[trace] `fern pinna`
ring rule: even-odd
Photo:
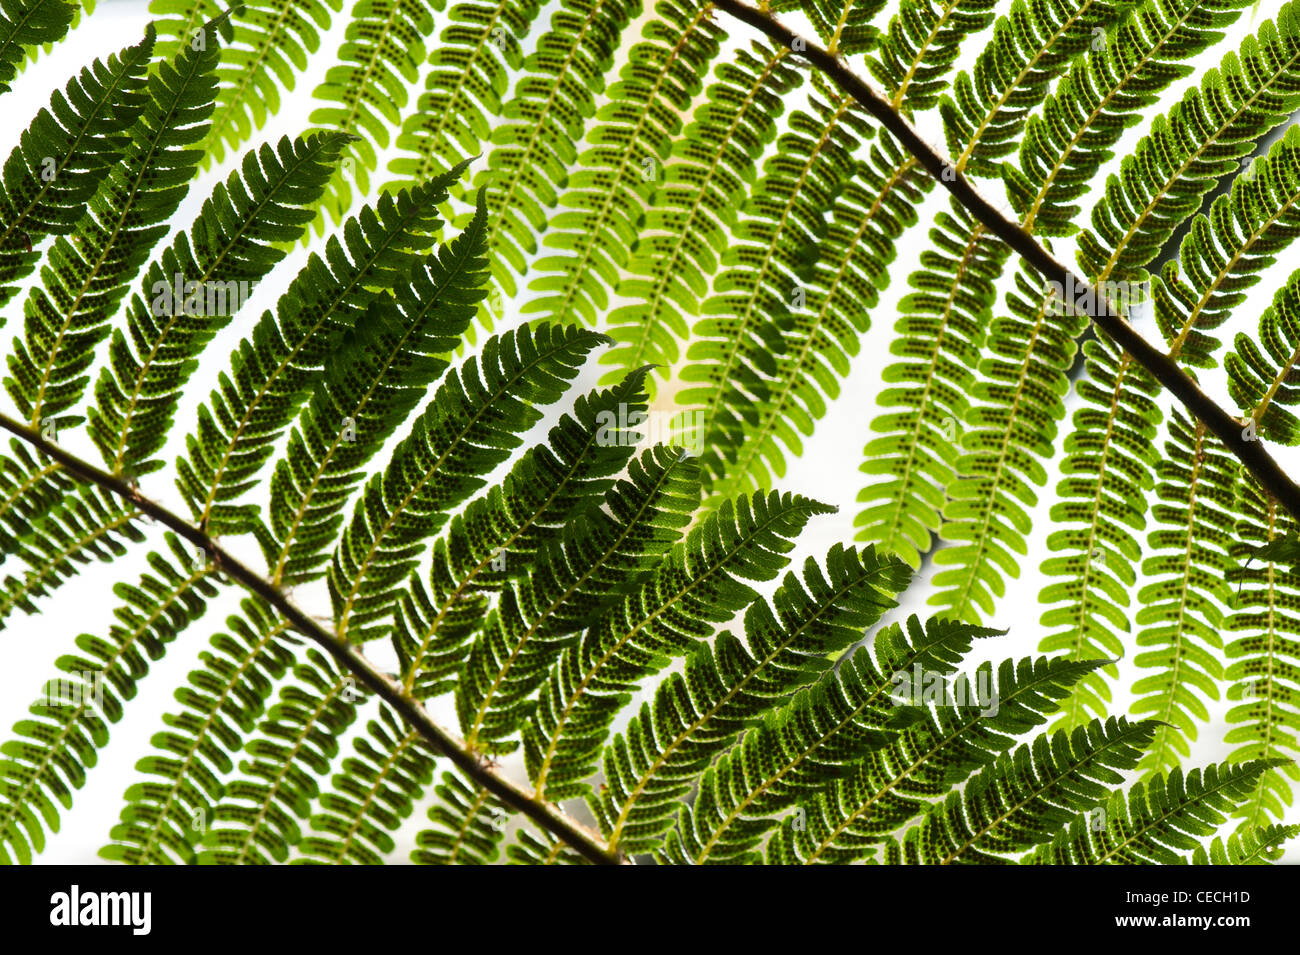
[[[113,573],[111,618],[86,617],[13,727],[0,759],[0,859],[33,862],[92,790],[121,721],[173,690],[98,852],[123,863],[720,864],[1250,864],[1277,860],[1300,831],[1292,806],[1300,725],[1300,490],[1281,467],[1299,428],[1300,274],[1278,272],[1300,227],[1300,19],[1292,4],[1249,16],[1250,0],[1062,0],[1053,3],[844,0],[527,0],[323,2],[152,0],[153,22],[54,89],[38,92],[26,64],[95,16],[60,0],[1,0],[0,93],[22,118],[0,176],[0,317],[10,330],[0,422],[12,439],[0,458],[0,626],[22,634],[64,594]],[[796,492],[870,363],[876,412],[855,414],[864,485],[832,499]],[[1014,579],[1031,574],[1045,609],[1036,629],[1006,597]],[[188,651],[190,671],[171,688],[148,678]],[[268,135],[300,103],[308,130]]]

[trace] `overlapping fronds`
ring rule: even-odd
[[[435,240],[440,224],[436,206],[447,199],[446,179],[435,179],[393,195],[383,194],[373,208],[367,206],[342,229],[343,240],[333,235],[326,246],[324,260],[315,253],[280,299],[274,312],[268,309],[230,358],[231,373],[221,375],[219,386],[199,411],[198,428],[188,441],[188,454],[178,462],[178,488],[203,527],[219,532],[246,532],[253,517],[248,506],[234,503],[255,481],[281,434],[288,428],[323,372],[324,362],[375,299],[407,278]]]
[[[387,148],[393,134],[402,124],[402,113],[408,102],[408,85],[416,81],[427,54],[424,40],[433,33],[433,10],[442,8],[442,0],[360,0],[352,6],[344,40],[322,82],[314,91],[314,98],[332,104],[319,107],[311,115],[311,122],[355,136],[339,171],[333,177],[322,208],[332,221],[340,222],[352,205],[351,178],[362,196],[370,192],[369,175],[377,166],[377,149]]]
[[[195,371],[202,350],[231,319],[251,290],[286,254],[276,244],[297,239],[311,218],[313,206],[345,141],[341,135],[322,134],[306,139],[282,139],[275,148],[268,144],[245,155],[241,168],[214,189],[188,235],[183,233],[146,269],[142,292],[137,292],[128,307],[125,330],[115,329],[109,351],[111,363],[103,370],[94,390],[97,404],[90,409],[88,430],[105,460],[115,472],[139,476],[164,466],[154,455],[162,449],[186,383]]]
[[[1197,738],[1196,722],[1210,719],[1204,700],[1217,700],[1223,675],[1222,606],[1229,604],[1233,593],[1225,577],[1234,564],[1227,552],[1232,543],[1234,494],[1238,464],[1200,424],[1192,424],[1176,409],[1169,423],[1170,438],[1157,469],[1157,496],[1165,503],[1152,506],[1151,515],[1160,526],[1149,534],[1150,556],[1143,562],[1143,573],[1154,581],[1139,590],[1138,647],[1156,647],[1136,655],[1135,664],[1158,671],[1135,681],[1133,691],[1138,698],[1132,710],[1163,721],[1142,767],[1150,772],[1175,767],[1189,751],[1188,742]]]
[[[380,708],[380,718],[367,723],[367,735],[355,739],[355,754],[344,760],[340,772],[333,779],[333,789],[323,794],[319,802],[323,811],[312,815],[309,823],[316,834],[305,838],[298,848],[308,857],[304,861],[320,864],[380,864],[396,847],[391,833],[414,811],[414,805],[433,778],[434,762],[415,730],[407,726],[385,706]]]
[[[836,546],[826,555],[825,570],[809,557],[802,578],[788,572],[770,605],[764,600],[751,604],[744,617],[745,642],[725,632],[691,652],[682,674],[671,674],[657,689],[653,703],[645,703],[626,731],[604,749],[605,786],[588,800],[611,846],[632,854],[659,848],[681,802],[704,769],[739,736],[745,726],[830,666],[830,657],[848,647],[889,608],[910,579],[910,570],[899,560],[880,556],[870,547],[862,551]]]
[[[242,776],[230,781],[214,805],[198,852],[202,864],[267,864],[287,861],[290,849],[302,841],[312,802],[320,793],[320,781],[326,776],[339,749],[339,738],[356,718],[357,704],[364,696],[355,678],[341,671],[319,651],[311,649],[304,660],[293,667],[294,682],[284,684],[255,737],[245,744],[244,751],[248,759],[241,767]]]
[[[776,814],[808,799],[846,774],[854,763],[892,742],[912,717],[900,709],[892,694],[902,683],[898,674],[933,674],[939,680],[954,672],[973,640],[994,635],[998,632],[935,617],[923,624],[913,615],[904,626],[895,624],[878,633],[871,648],[860,648],[814,685],[799,692],[791,702],[765,715],[761,725],[747,732],[739,744],[704,772],[694,804],[680,809],[677,827],[669,832],[663,852],[668,862],[684,863],[757,861],[758,844],[777,823]]]
[[[885,857],[889,863],[928,864],[1005,864],[1013,861],[1008,857],[1051,839],[1083,813],[1101,803],[1124,778],[1122,773],[1135,767],[1158,727],[1152,720],[1132,723],[1123,718],[1114,718],[1043,736],[1002,755],[970,779],[960,792],[954,792],[932,808],[896,842],[887,842]]]
[[[269,116],[278,113],[283,93],[294,92],[298,73],[307,67],[309,55],[318,51],[321,32],[327,31],[343,5],[341,0],[241,0],[229,19],[233,30],[231,41],[223,50],[216,74],[220,81],[210,130],[205,143],[210,161],[222,162],[228,149],[235,150],[265,124]],[[188,11],[212,0],[152,0],[151,9],[154,13],[177,12],[182,30]]]
[[[1234,747],[1232,757],[1238,760],[1269,760],[1300,757],[1300,612],[1300,582],[1295,565],[1280,557],[1255,556],[1256,551],[1295,540],[1295,522],[1254,481],[1242,474],[1237,483],[1235,538],[1239,541],[1230,551],[1242,565],[1229,578],[1236,586],[1234,610],[1225,620],[1227,699],[1233,703],[1226,716],[1232,726],[1223,740]],[[1300,767],[1295,762],[1265,771],[1238,813],[1245,826],[1263,826],[1269,819],[1280,819],[1293,802],[1293,783],[1300,780]]]
[[[475,187],[486,187],[494,222],[489,236],[494,282],[504,294],[513,296],[517,289],[514,275],[524,271],[528,257],[537,250],[535,235],[546,230],[560,190],[567,184],[568,168],[575,163],[586,120],[595,113],[595,97],[603,91],[622,32],[641,7],[641,0],[563,0],[551,20],[551,28],[537,40],[536,49],[526,57],[512,97],[501,109],[502,122],[493,127],[486,169],[475,179]]]
[[[6,557],[24,562],[29,566],[20,579],[9,574],[0,585],[0,628],[16,608],[31,614],[39,612],[34,599],[47,595],[80,572],[80,567],[94,560],[109,561],[126,553],[126,541],[139,542],[144,539],[143,531],[137,526],[140,512],[133,502],[105,492],[96,486],[81,485],[63,491],[49,509],[34,515],[24,534],[6,548]]]
[[[609,295],[629,257],[639,221],[663,177],[671,145],[711,63],[718,51],[724,30],[712,20],[712,4],[695,0],[659,0],[655,8],[658,16],[642,29],[643,40],[628,51],[628,62],[606,92],[606,101],[595,114],[596,129],[587,135],[588,148],[577,159],[577,167],[550,218],[543,244],[546,250],[529,268],[540,274],[529,285],[538,294],[523,309],[557,321],[573,317],[592,325],[608,305]]]
[[[990,319],[996,282],[1008,257],[1007,249],[976,224],[968,212],[954,203],[951,214],[940,212],[929,235],[930,245],[921,255],[923,270],[913,272],[908,281],[913,291],[901,300],[890,351],[904,360],[891,364],[884,373],[885,387],[877,394],[877,403],[889,410],[873,419],[870,430],[879,434],[866,445],[861,472],[883,478],[865,486],[857,497],[863,507],[855,520],[859,540],[871,541],[917,565],[940,525],[946,490],[956,474],[960,425],[968,410],[981,348]]]
[[[740,49],[732,61],[718,63],[715,76],[682,136],[673,140],[671,161],[664,165],[661,184],[655,189],[616,292],[619,297],[636,301],[613,308],[605,317],[608,332],[618,344],[600,359],[625,369],[650,364],[666,367],[675,365],[709,287],[706,277],[716,272],[749,185],[754,181],[759,155],[774,138],[783,106],[782,95],[794,87],[798,76],[791,64],[789,50],[755,44],[752,50]],[[622,373],[611,370],[610,379]]]
[[[899,684],[899,702],[916,704],[917,721],[883,749],[876,750],[783,821],[779,834],[768,843],[767,862],[774,864],[846,864],[871,855],[877,845],[973,773],[1016,744],[1018,737],[1041,725],[1081,677],[1099,666],[1100,662],[1042,658],[1002,662],[994,681],[992,664],[982,664],[972,676],[960,675],[948,685],[930,674],[910,673]]]
[[[1141,122],[1141,111],[1149,108],[1169,85],[1192,71],[1187,61],[1220,40],[1251,0],[1142,0],[1110,31],[1093,37],[1086,56],[1080,58],[1026,124],[1019,152],[1019,166],[1003,166],[1009,199],[1025,226],[1044,236],[1072,235],[1078,228],[1073,221],[1082,210],[1075,204],[1089,191],[1095,172],[1114,155],[1111,150],[1125,130]]]
[[[684,656],[757,596],[745,581],[772,580],[784,565],[794,537],[811,517],[834,509],[795,494],[761,493],[728,501],[692,529],[685,541],[678,543],[651,576],[583,634],[580,642],[565,649],[551,668],[538,697],[536,708],[523,729],[525,764],[537,790],[555,800],[584,794],[612,719],[626,703],[630,692],[646,677],[665,668],[673,657]]]
[[[234,769],[234,760],[246,738],[252,735],[274,689],[294,661],[286,624],[264,605],[249,598],[243,602],[240,615],[232,615],[226,622],[227,630],[213,635],[201,657],[202,667],[191,672],[175,696],[184,709],[164,716],[166,728],[150,740],[156,750],[135,766],[146,778],[128,787],[119,823],[110,830],[111,842],[99,851],[104,858],[129,864],[165,864],[194,862],[195,848],[213,820],[212,807],[225,793],[225,780]],[[177,603],[194,602],[194,585],[176,580],[173,590],[162,596]],[[173,630],[191,621],[178,619]]]
[[[383,472],[371,478],[333,555],[328,575],[338,631],[360,640],[384,635],[384,624],[367,629],[369,623],[383,620],[392,613],[395,595],[410,572],[425,540],[445,525],[449,509],[461,503],[486,483],[484,478],[522,442],[520,435],[537,422],[541,413],[536,406],[556,402],[586,356],[604,337],[578,328],[543,325],[524,327],[486,342],[481,355],[450,372]]]
[[[721,479],[756,419],[755,408],[767,400],[777,367],[775,357],[787,349],[784,331],[797,325],[807,297],[807,272],[816,262],[817,250],[828,229],[824,213],[858,168],[857,155],[872,131],[868,125],[850,111],[848,95],[811,93],[810,111],[793,113],[789,121],[790,131],[778,139],[779,152],[764,165],[764,173],[747,200],[744,217],[735,225],[733,242],[721,257],[725,270],[714,282],[716,293],[701,305],[702,318],[695,323],[687,364],[678,376],[686,385],[677,397],[680,404],[694,409],[705,446],[702,463],[706,484]]]
[[[452,4],[445,18],[451,24],[441,31],[429,57],[429,71],[413,112],[406,117],[395,144],[402,150],[415,155],[395,158],[388,167],[395,176],[419,181],[478,154],[491,135],[493,119],[501,115],[502,102],[508,90],[510,71],[520,70],[523,62],[522,42],[540,11],[541,0],[470,0]]]
[[[1016,150],[1030,110],[1039,107],[1049,85],[1081,53],[1106,35],[1133,0],[1065,0],[1049,3],[1014,0],[1009,15],[998,18],[991,38],[971,72],[962,71],[938,103],[948,148],[957,169],[977,176],[998,176],[998,160]]]
[[[812,436],[816,424],[840,392],[840,380],[849,374],[850,364],[870,326],[870,313],[887,283],[899,236],[918,221],[915,209],[934,182],[919,165],[909,159],[888,134],[882,131],[831,209],[828,228],[819,241],[817,262],[806,275],[801,307],[790,308],[788,325],[781,330],[783,349],[774,356],[775,372],[764,384],[762,396],[744,416],[747,422],[745,437],[722,470],[728,477],[714,479],[715,492],[724,495],[736,490],[767,486],[786,473],[786,452],[795,458],[803,452],[803,436]]]
[[[1300,24],[1290,3],[1242,44],[1240,56],[1232,52],[1165,116],[1159,116],[1107,186],[1080,241],[1084,273],[1123,309],[1147,295],[1146,268],[1177,227],[1191,218],[1214,183],[1234,170],[1256,140],[1297,108],[1297,67],[1300,63]],[[1049,537],[1050,549],[1068,552],[1043,564],[1046,574],[1064,579],[1044,588],[1042,601],[1061,605],[1044,613],[1043,624],[1060,627],[1040,644],[1044,651],[1070,651],[1078,658],[1121,655],[1122,635],[1130,629],[1128,605],[1141,551],[1135,534],[1146,527],[1146,495],[1154,485],[1161,410],[1152,400],[1158,388],[1152,376],[1104,337],[1086,346],[1088,376],[1077,388],[1086,405],[1075,413],[1052,519],[1070,525]],[[1196,218],[1181,250],[1188,265],[1166,264],[1163,279],[1151,278],[1150,293],[1172,357],[1195,366],[1213,363],[1214,339],[1197,329],[1213,329],[1268,262],[1293,236],[1294,141],[1289,135],[1276,145],[1261,176],[1235,180],[1229,193],[1215,201],[1208,218]],[[1083,681],[1074,700],[1063,709],[1061,725],[1076,725],[1103,712],[1110,695],[1100,674]]]
[[[0,179],[0,307],[18,292],[18,282],[31,272],[40,256],[34,249],[45,236],[67,234],[84,216],[87,204],[114,163],[119,161],[129,141],[128,130],[134,125],[145,105],[144,76],[154,45],[154,31],[150,25],[142,42],[104,60],[97,60],[68,82],[66,90],[55,90],[50,105],[36,115],[5,162]]]
[[[190,555],[174,538],[168,538],[170,557],[151,553],[149,561],[154,573],[146,573],[137,585],[118,584],[114,591],[123,602],[106,637],[83,632],[76,640],[77,651],[60,657],[56,664],[61,674],[41,687],[30,710],[33,718],[14,725],[15,739],[4,745],[5,760],[0,764],[0,793],[4,793],[0,813],[0,859],[27,861],[44,846],[45,830],[57,831],[61,810],[71,807],[73,791],[84,786],[87,772],[98,763],[98,751],[108,744],[108,726],[121,720],[126,702],[135,697],[139,685],[181,627],[200,614],[217,589],[207,580],[208,564]]]
[[[365,476],[364,465],[411,413],[449,364],[448,357],[473,319],[486,277],[485,249],[486,210],[481,201],[476,215],[464,232],[423,261],[400,286],[373,302],[341,340],[338,351],[326,358],[324,373],[302,413],[272,478],[269,520],[272,539],[263,543],[275,582],[295,583],[317,576],[339,534],[346,503]]]
[[[185,46],[174,61],[161,63],[147,80],[145,103],[123,155],[90,199],[87,213],[77,226],[78,244],[65,234],[56,239],[39,285],[33,288],[25,304],[25,329],[9,355],[6,389],[21,413],[36,427],[45,419],[58,420],[81,401],[96,347],[108,334],[110,320],[155,243],[168,232],[168,221],[177,208],[203,152],[188,147],[205,132],[216,88],[212,73],[218,53],[218,20],[203,26],[203,50]]]
[[[1087,325],[1087,313],[1065,304],[1030,268],[1017,271],[1015,290],[1006,296],[1010,315],[996,319],[990,327],[987,342],[990,355],[980,361],[972,395],[978,403],[968,409],[961,443],[964,452],[956,462],[957,479],[950,487],[940,537],[954,544],[935,553],[935,564],[947,568],[934,576],[934,584],[939,590],[929,601],[964,619],[977,620],[993,611],[993,599],[1005,593],[1005,579],[1019,576],[1019,558],[1028,552],[1026,539],[1032,525],[1027,513],[1037,504],[1037,491],[1048,479],[1042,460],[1050,459],[1069,384],[1067,375],[1077,347],[1075,340]]]
[[[1229,53],[1218,68],[1207,71],[1198,86],[1192,87],[1167,115],[1157,116],[1133,154],[1123,157],[1120,174],[1109,177],[1103,197],[1092,210],[1092,227],[1079,237],[1079,264],[1092,281],[1142,281],[1145,268],[1156,256],[1177,227],[1200,208],[1204,195],[1223,177],[1238,170],[1241,158],[1249,154],[1259,137],[1288,118],[1300,104],[1300,24],[1294,4],[1288,3],[1255,33],[1243,40],[1239,53]]]
[[[455,687],[457,708],[467,740],[475,745],[502,740],[514,731],[561,649],[648,575],[678,539],[699,501],[698,471],[694,461],[660,445],[630,463],[628,478],[607,490],[602,507],[572,508],[563,529],[539,552],[529,573],[519,576],[503,591],[500,601],[469,650]],[[496,742],[494,748],[511,749]]]
[[[1025,860],[1034,864],[1064,865],[1069,864],[1175,864],[1185,859],[1182,853],[1203,851],[1202,838],[1213,834],[1225,820],[1227,812],[1244,799],[1270,764],[1261,760],[1249,763],[1212,765],[1185,774],[1177,768],[1134,785],[1130,790],[1114,792],[1103,804],[1075,818],[1067,828],[1057,833],[1051,842],[1040,846]],[[1240,859],[1250,852],[1238,843],[1233,855]],[[1228,864],[1227,852],[1222,853],[1219,864]]]

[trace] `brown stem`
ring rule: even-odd
[[[990,231],[1009,246],[1046,280],[1060,289],[1092,289],[1097,308],[1090,319],[1181,402],[1194,417],[1202,422],[1292,516],[1300,520],[1300,488],[1281,468],[1259,440],[1243,436],[1243,422],[1229,414],[1211,398],[1168,355],[1152,346],[1120,315],[1101,290],[1076,275],[1023,229],[993,206],[949,160],[930,145],[907,119],[894,110],[888,101],[835,56],[805,38],[800,37],[766,13],[738,0],[714,0],[714,6],[763,33],[770,39],[809,61],[886,128],[917,161]]]
[[[432,719],[421,703],[376,667],[358,649],[325,629],[300,609],[276,586],[233,556],[199,528],[139,492],[137,488],[118,477],[84,461],[45,438],[41,434],[7,415],[0,414],[0,426],[48,456],[74,477],[132,502],[143,514],[159,522],[208,555],[216,569],[275,608],[296,629],[316,643],[406,720],[436,753],[449,759],[462,773],[512,809],[519,812],[567,844],[593,864],[620,864],[622,858],[609,850],[600,837],[572,819],[555,805],[535,800],[534,795],[494,772],[459,740]]]

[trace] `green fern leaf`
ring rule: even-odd
[[[50,263],[42,271],[43,284],[34,288],[25,303],[25,336],[16,342],[8,361],[10,376],[4,383],[17,408],[37,428],[46,419],[57,419],[80,401],[88,380],[84,373],[94,360],[95,346],[108,335],[108,323],[155,243],[168,231],[167,223],[182,199],[202,152],[186,148],[206,127],[216,86],[211,74],[217,58],[217,30],[224,21],[214,20],[203,27],[204,50],[184,49],[172,63],[164,63],[148,78],[146,103],[122,160],[98,188],[79,227],[80,248],[64,235],[54,242]]]
[[[428,408],[416,421],[409,436],[398,446],[386,471],[371,478],[334,553],[328,577],[339,634],[360,641],[384,635],[385,626],[365,626],[391,616],[396,593],[410,573],[425,539],[443,526],[451,509],[485,484],[483,476],[507,458],[523,433],[541,418],[536,406],[556,402],[588,352],[603,340],[603,335],[541,324],[488,340],[480,357],[449,373]]]
[[[110,347],[110,365],[103,370],[95,389],[97,404],[89,412],[89,434],[113,471],[139,476],[164,466],[155,456],[162,448],[186,383],[196,369],[201,351],[231,319],[247,293],[286,253],[272,243],[285,242],[300,235],[344,142],[344,137],[324,133],[306,140],[283,138],[275,148],[268,144],[245,155],[242,167],[208,197],[188,237],[183,233],[147,269],[142,287],[148,292],[134,296],[127,312],[126,331],[114,331]]]
[[[103,61],[97,60],[51,97],[51,105],[37,114],[6,161],[0,179],[0,307],[18,291],[17,283],[33,270],[40,254],[32,249],[44,236],[66,234],[84,217],[87,204],[114,163],[120,160],[129,141],[126,132],[134,125],[145,105],[144,74],[154,45],[154,29],[148,27],[143,42]]]
[[[784,565],[794,537],[811,517],[833,509],[805,498],[773,492],[726,502],[690,531],[649,578],[559,656],[547,676],[535,711],[523,728],[525,763],[537,791],[557,800],[584,793],[611,721],[627,701],[628,694],[642,679],[665,668],[673,657],[686,655],[718,625],[755,599],[757,593],[743,581],[772,580]]]
[[[1202,850],[1201,838],[1213,834],[1226,818],[1226,814],[1246,797],[1255,783],[1270,766],[1266,761],[1232,765],[1214,765],[1185,774],[1178,768],[1135,785],[1127,792],[1115,792],[1103,805],[1076,818],[1049,843],[1039,846],[1025,861],[1040,864],[1060,865],[1071,864],[1174,864],[1180,861],[1179,851]]]

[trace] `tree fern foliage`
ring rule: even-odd
[[[171,690],[99,852],[124,864],[1256,864],[1276,861],[1292,841],[1300,730],[1300,496],[1241,447],[1259,441],[1285,469],[1300,438],[1300,277],[1283,269],[1300,228],[1300,21],[1292,3],[1246,18],[1247,0],[899,0],[655,0],[306,0],[154,0],[142,39],[102,55],[23,109],[34,52],[80,27],[62,0],[0,0],[0,93],[18,117],[0,174],[0,317],[8,324],[0,483],[0,627],[23,640],[38,617],[107,573],[113,609],[64,638],[0,750],[0,860],[32,863],[88,796],[131,705]],[[798,486],[846,416],[864,453],[846,500]],[[1150,350],[1103,331],[1100,295]],[[268,132],[296,94],[313,128]],[[1019,592],[1041,552],[1037,622]],[[173,686],[156,676],[167,653],[189,653]],[[843,409],[866,372],[869,406]],[[877,89],[869,111],[849,72]],[[696,443],[660,425],[693,421]]]

